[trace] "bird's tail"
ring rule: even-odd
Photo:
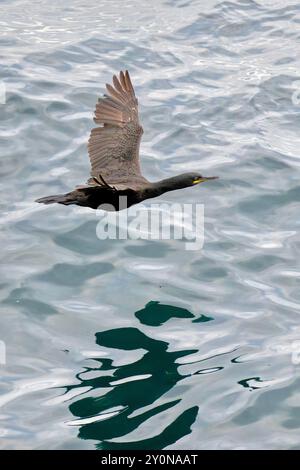
[[[66,194],[54,195],[40,198],[36,200],[36,202],[46,204],[50,204],[57,203],[66,205],[75,204],[76,204],[76,199],[71,197],[70,198],[70,193]]]

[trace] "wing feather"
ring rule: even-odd
[[[141,174],[139,162],[139,147],[143,130],[139,122],[138,109],[138,103],[128,71],[121,71],[118,78],[115,74],[112,79],[113,85],[107,84],[106,87],[108,94],[98,99],[96,106],[94,118],[95,123],[103,126],[92,129],[88,144],[88,149],[91,165],[91,176],[97,178],[102,175],[108,183],[120,183],[123,187],[126,180],[130,188],[130,180],[135,182],[139,181],[146,181]]]

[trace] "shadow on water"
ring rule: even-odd
[[[121,438],[133,432],[143,423],[150,418],[166,410],[171,409],[181,401],[180,397],[157,404],[162,397],[180,381],[189,375],[181,375],[178,371],[179,364],[175,363],[178,358],[197,352],[197,350],[185,350],[173,352],[168,352],[168,343],[148,336],[137,328],[131,327],[123,327],[96,333],[96,344],[102,347],[125,351],[146,351],[137,361],[115,367],[113,360],[106,357],[93,358],[97,365],[96,367],[87,367],[76,377],[81,383],[67,387],[66,393],[77,388],[84,387],[85,396],[78,399],[71,404],[69,408],[71,412],[76,418],[75,424],[80,425],[79,438],[99,441],[95,446],[100,449],[162,449],[170,445],[191,432],[191,427],[195,420],[198,412],[197,405],[189,408],[176,417],[174,421],[153,437],[129,442],[122,442]],[[159,325],[171,318],[194,318],[193,314],[186,309],[159,304],[159,302],[150,302],[141,310],[136,312],[136,316],[143,323],[147,325]],[[106,388],[108,393],[102,394]],[[111,441],[117,438],[118,442]]]

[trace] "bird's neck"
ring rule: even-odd
[[[178,189],[185,188],[186,186],[185,182],[181,180],[183,179],[179,176],[177,176],[165,179],[152,183],[152,188],[154,192],[155,192],[157,196],[169,191],[177,190]]]

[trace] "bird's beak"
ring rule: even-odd
[[[204,177],[196,179],[193,182],[193,184],[197,184],[210,180],[218,179],[220,177],[216,176],[211,176],[213,177]]]

